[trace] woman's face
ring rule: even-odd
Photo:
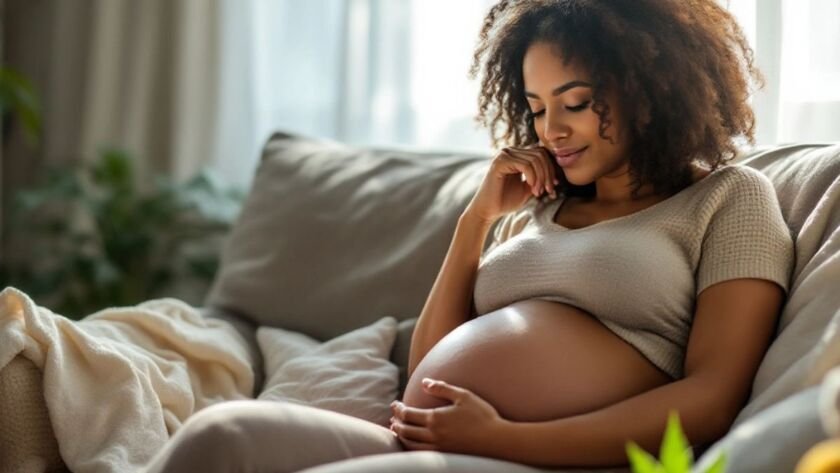
[[[557,164],[562,167],[567,180],[576,185],[584,185],[606,178],[615,177],[625,181],[628,168],[627,146],[620,113],[614,93],[608,93],[605,99],[610,108],[609,117],[612,123],[605,131],[605,135],[613,138],[613,143],[599,136],[599,116],[591,109],[593,91],[590,80],[584,70],[570,64],[564,65],[562,59],[547,42],[536,42],[529,47],[523,61],[523,75],[527,101],[534,118],[534,128],[541,144],[551,152]],[[563,155],[582,150],[577,158],[557,159]]]

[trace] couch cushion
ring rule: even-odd
[[[43,391],[43,375],[40,369],[28,358],[18,355],[4,367],[0,369],[0,433],[0,471],[24,473],[45,471],[54,472],[64,472],[68,471],[59,451],[59,446],[53,431]]]
[[[488,156],[407,151],[394,149],[358,148],[327,140],[277,132],[267,143],[250,193],[223,250],[221,265],[206,304],[237,312],[258,324],[300,332],[323,341],[389,316],[402,320],[419,316],[449,245],[458,218],[475,193],[490,164]]]
[[[741,412],[735,421],[735,425],[742,423],[758,412],[805,388],[809,373],[826,350],[831,336],[840,326],[840,293],[837,289],[837,283],[840,279],[840,162],[840,145],[800,144],[772,148],[745,159],[742,164],[758,169],[768,176],[775,186],[783,215],[795,239],[796,264],[792,275],[790,292],[780,317],[776,337],[764,358],[756,375],[749,403]]]
[[[821,423],[817,403],[819,388],[814,386],[790,397],[744,422],[707,450],[698,460],[695,471],[706,471],[720,454],[724,453],[727,458],[726,472],[753,473],[792,472],[798,461],[811,446],[827,438]]]

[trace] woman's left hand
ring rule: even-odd
[[[431,409],[410,408],[399,401],[392,402],[391,407],[393,414],[390,427],[397,435],[402,444],[409,450],[434,450],[487,456],[491,456],[505,422],[492,405],[467,389],[455,386],[439,380],[430,380],[426,377],[422,384],[423,388],[433,396],[449,400],[453,404]]]

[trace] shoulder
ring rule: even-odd
[[[768,177],[756,169],[740,165],[730,165],[716,170],[717,178],[707,190],[697,213],[698,221],[706,222],[706,235],[720,234],[722,238],[733,238],[761,233],[773,234],[785,239],[788,232],[787,226],[774,185]]]
[[[717,169],[707,178],[713,180],[706,192],[706,202],[713,207],[735,205],[743,206],[747,205],[770,206],[779,206],[774,185],[766,175],[756,169],[743,165],[727,165]]]
[[[718,176],[717,187],[730,187],[735,190],[743,188],[757,187],[772,188],[772,183],[768,177],[760,171],[748,166],[737,164],[731,164],[720,167],[712,173]]]
[[[767,279],[787,290],[794,259],[794,242],[781,210],[773,184],[768,177],[759,171],[745,166],[732,165],[720,170],[718,178],[704,199],[702,208],[697,214],[697,221],[705,222],[697,274],[697,295],[712,284],[731,279],[748,278]]]

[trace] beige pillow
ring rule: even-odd
[[[265,361],[266,380],[264,389],[257,399],[287,401],[325,409],[360,418],[387,427],[391,414],[389,404],[397,397],[399,369],[388,360],[397,332],[397,320],[392,317],[384,317],[373,324],[352,331],[323,343],[300,333],[277,328],[261,327],[257,330],[257,340]]]
[[[414,151],[386,148],[360,147],[287,133],[276,133],[267,143],[246,202],[225,244],[217,277],[204,305],[226,310],[261,326],[279,327],[325,341],[388,316],[405,321],[420,314],[448,249],[459,217],[474,195],[490,165],[491,157],[476,154]]]

